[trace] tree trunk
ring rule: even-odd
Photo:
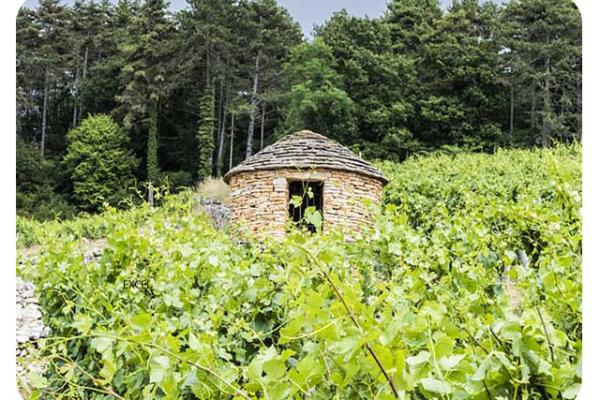
[[[210,45],[209,36],[207,32],[206,39],[206,87],[208,88],[210,85]]]
[[[229,91],[229,86],[225,91],[225,97],[224,101],[222,121],[220,124],[220,128],[218,136],[217,163],[216,169],[218,178],[222,176],[223,165],[224,145],[225,138],[226,132],[226,114],[228,97]]]
[[[41,138],[41,143],[40,145],[42,158],[44,156],[45,152],[46,133],[47,127],[48,98],[49,74],[47,67],[45,73],[44,87],[43,108],[42,115]]]
[[[544,70],[545,68],[544,77],[544,93],[543,98],[544,106],[544,110],[542,114],[542,134],[541,141],[542,147],[547,147],[550,134],[550,121],[549,121],[551,112],[550,93],[550,62],[549,57],[550,56],[546,55],[544,61]],[[549,32],[546,32],[546,45],[550,44],[549,43]]]
[[[222,115],[223,111],[223,106],[224,102],[223,97],[223,80],[221,80],[220,85],[219,91],[219,95],[217,107],[217,128],[216,132],[217,134],[216,143],[219,143],[220,139],[221,130],[221,126],[224,124],[224,120]]]
[[[250,157],[252,154],[253,138],[254,134],[255,122],[257,103],[258,79],[259,71],[259,65],[260,51],[256,54],[255,67],[253,82],[253,88],[251,100],[250,115],[250,123],[249,123],[247,140],[246,149],[246,159]]]
[[[73,92],[75,96],[73,103],[73,119],[72,124],[74,129],[77,125],[77,106],[79,103],[79,85],[80,61],[79,63],[80,57],[81,49],[78,49],[76,53],[77,55],[77,68],[75,71],[75,81],[73,84]]]
[[[536,117],[537,99],[536,90],[535,86],[531,88],[531,105],[529,111],[530,118],[529,123],[530,139],[530,144],[534,146],[538,144],[537,142],[538,136],[538,132],[536,132]]]
[[[88,60],[89,48],[86,46],[84,57],[83,69],[82,74],[82,81],[85,81],[87,74]],[[84,106],[83,95],[84,94],[80,93],[79,117],[79,118],[83,117],[84,113]]]
[[[153,197],[154,199],[153,192],[153,186],[151,180],[149,180],[148,187],[148,202],[150,207],[152,207],[154,206]]]
[[[153,184],[157,181],[159,172],[158,157],[158,133],[159,125],[158,127],[159,113],[159,101],[152,101],[150,105],[150,121],[148,142],[147,155],[147,172],[149,184],[148,191],[148,201],[151,207],[153,205]]]
[[[512,75],[512,71],[511,70],[510,87],[510,131],[511,135],[512,135],[514,127],[514,83]]]
[[[234,135],[235,117],[235,115],[232,111],[231,118],[231,127],[230,136],[229,157],[229,170],[231,170],[233,165],[233,160],[232,162],[233,156]]]
[[[265,104],[263,100],[262,104],[261,121],[260,146],[260,150],[262,150],[264,146],[264,135],[265,115]]]

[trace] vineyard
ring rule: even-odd
[[[195,196],[189,191],[163,198],[160,208],[143,206],[126,211],[107,210],[104,214],[70,221],[39,223],[19,217],[17,227],[18,255],[33,245],[40,249],[35,261],[22,255],[16,274],[34,283],[49,336],[40,340],[38,355],[46,365],[44,374],[29,374],[30,387],[21,389],[32,399],[395,399],[574,399],[581,383],[581,145],[572,145],[543,150],[501,150],[494,154],[442,154],[410,159],[400,165],[388,161],[378,165],[392,182],[385,189],[383,206],[376,211],[374,226],[349,242],[340,232],[324,235],[293,231],[282,241],[258,241],[227,229],[216,231],[208,217],[197,211]],[[81,243],[102,237],[105,243],[99,256],[88,258]]]

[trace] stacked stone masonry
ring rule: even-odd
[[[326,232],[337,227],[347,234],[358,231],[370,223],[370,204],[379,204],[383,186],[382,181],[373,177],[353,172],[320,168],[306,169],[280,168],[282,169],[246,171],[231,176],[229,183],[231,189],[230,200],[232,220],[240,223],[252,232],[259,235],[271,235],[280,237],[285,235],[289,217],[289,199],[288,182],[293,181],[323,181],[323,230]]]

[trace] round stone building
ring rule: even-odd
[[[234,222],[239,222],[248,227],[253,233],[283,236],[290,220],[296,222],[301,221],[306,208],[312,206],[322,213],[324,232],[337,227],[348,233],[359,230],[370,222],[369,203],[379,203],[383,187],[389,180],[373,166],[342,145],[320,134],[304,130],[286,136],[272,145],[266,147],[229,171],[224,178],[231,188],[230,197],[231,217]],[[295,196],[302,198],[302,205],[291,205],[290,200]],[[306,195],[309,190],[312,194]]]

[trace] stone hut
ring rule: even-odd
[[[383,187],[388,181],[386,177],[370,164],[342,145],[320,134],[308,130],[304,130],[289,135],[252,156],[228,172],[224,178],[231,188],[230,199],[231,215],[232,221],[244,223],[252,232],[284,237],[290,219],[295,222],[301,221],[306,207],[314,206],[323,215],[323,230],[327,231],[334,227],[341,227],[344,232],[349,233],[356,231],[370,222],[369,202],[379,203]],[[290,200],[294,196],[301,196],[302,204],[291,205]]]

